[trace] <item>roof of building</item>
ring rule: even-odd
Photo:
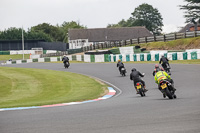
[[[117,41],[124,40],[135,39],[139,37],[154,36],[150,33],[149,29],[148,31],[145,27],[121,27],[119,28],[103,28],[85,29],[70,29],[68,33],[69,39],[70,40],[84,39],[88,39],[89,42],[96,42],[113,41]]]
[[[188,24],[179,31],[179,33],[181,33],[185,32],[190,31],[190,28],[196,26],[194,24],[190,23]],[[197,23],[197,26],[200,26],[200,23]]]

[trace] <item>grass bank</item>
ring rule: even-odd
[[[200,49],[200,37],[196,37],[192,38],[188,38],[180,39],[164,42],[155,42],[140,44],[136,44],[132,46],[134,46],[138,45],[142,47],[140,48],[146,48],[148,50],[174,50],[172,51],[179,50],[194,49]]]
[[[108,92],[107,85],[106,85],[86,76],[68,72],[55,71],[51,70],[34,69],[26,68],[18,68],[0,67],[0,82],[1,80],[0,89],[0,108],[17,107],[36,106],[71,102],[88,100],[97,98],[104,95]]]

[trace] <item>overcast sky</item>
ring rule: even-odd
[[[105,28],[109,24],[117,24],[120,20],[124,19],[126,20],[131,17],[131,13],[134,12],[135,8],[144,3],[146,3],[153,6],[153,8],[157,8],[163,18],[163,25],[164,23],[163,32],[168,33],[178,31],[180,27],[185,25],[184,11],[179,9],[178,5],[185,5],[184,0],[0,0],[0,29],[1,31],[11,27],[15,27],[19,28],[23,26],[25,30],[32,27],[42,23],[48,23],[52,25],[57,25],[55,24],[61,25],[64,21],[68,22],[75,21],[88,28]]]

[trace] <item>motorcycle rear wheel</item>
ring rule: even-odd
[[[169,99],[173,99],[172,93],[170,92],[168,88],[166,88],[165,91],[166,94]]]
[[[140,92],[141,97],[145,96],[145,94],[143,90],[141,89],[139,89],[139,94]]]

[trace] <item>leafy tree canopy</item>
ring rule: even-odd
[[[75,29],[87,28],[74,21],[71,22],[62,22],[64,23],[60,26],[58,25],[54,26],[49,24],[50,23],[45,23],[39,24],[30,28],[27,32],[23,30],[24,35],[24,39],[27,40],[27,39],[31,40],[35,39],[35,40],[39,39],[43,39],[49,42],[58,41],[67,43],[68,41],[68,29]],[[22,38],[22,28],[18,28],[12,27],[6,30],[2,31],[0,31],[0,40],[21,40]]]
[[[117,23],[119,24],[110,24],[106,27],[127,27],[140,26],[144,26],[150,31],[154,34],[160,34],[160,33],[162,30],[163,23],[162,21],[163,19],[161,15],[157,9],[152,7],[152,6],[145,3],[135,8],[135,9],[133,13],[130,14],[132,15],[126,22],[124,19],[119,22]]]
[[[181,10],[185,10],[185,13],[184,17],[186,18],[186,23],[190,23],[191,22],[196,23],[198,20],[200,24],[200,0],[183,0],[188,3],[185,5],[181,5],[180,8]]]

